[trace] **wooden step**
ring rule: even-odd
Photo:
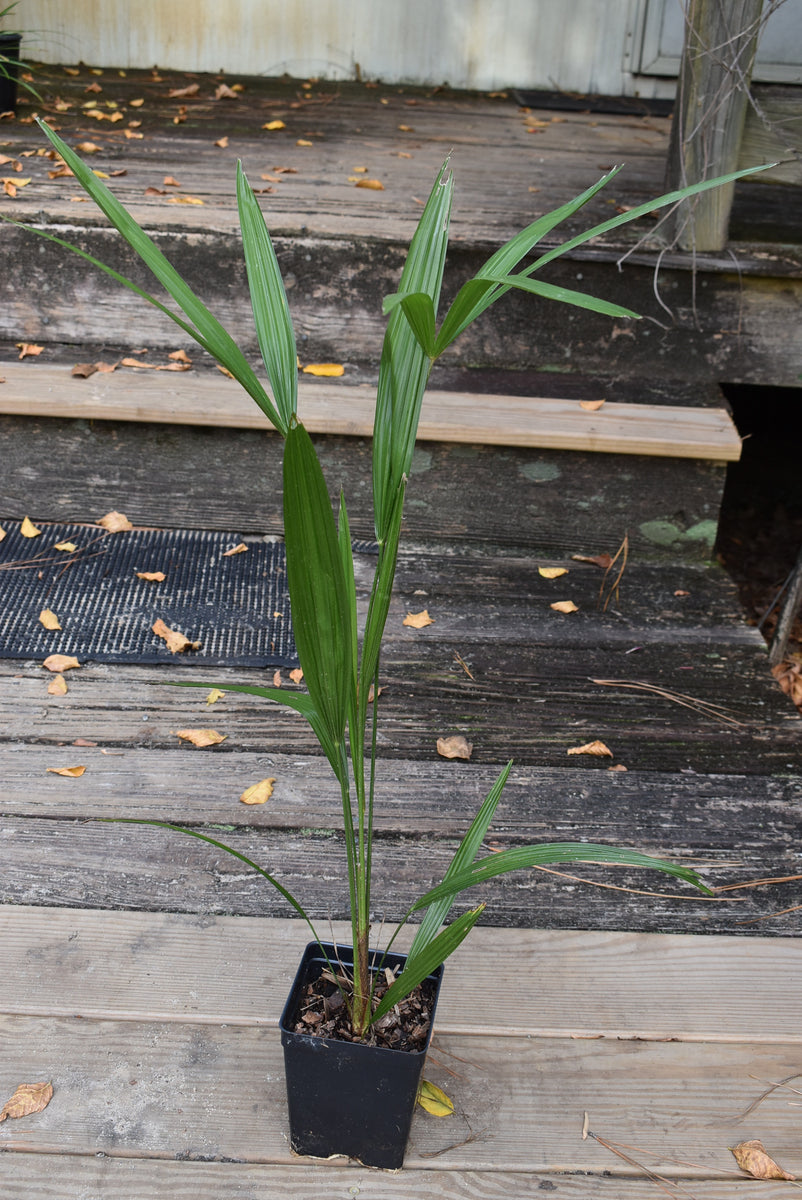
[[[652,456],[705,459],[718,462],[738,461],[742,442],[728,413],[722,408],[691,408],[683,406],[618,403],[590,394],[587,401],[604,401],[601,409],[587,410],[576,400],[438,391],[426,393],[419,430],[419,440]],[[253,401],[237,384],[216,373],[190,371],[179,374],[122,368],[110,373],[96,373],[87,379],[71,377],[68,367],[15,362],[0,364],[0,414],[165,423],[269,430],[270,424]],[[371,435],[375,397],[372,387],[300,382],[299,387],[299,415],[311,432],[362,437]]]
[[[757,1136],[790,1173],[802,1171],[794,1095],[780,1085],[798,1069],[801,1018],[798,961],[790,942],[729,938],[647,938],[538,931],[476,931],[448,965],[426,1077],[446,1090],[456,1106],[453,1118],[438,1120],[416,1110],[405,1168],[399,1175],[372,1173],[344,1162],[323,1164],[293,1157],[287,1144],[283,1067],[275,1019],[307,932],[302,923],[5,907],[0,910],[4,975],[16,983],[3,996],[3,1072],[9,1094],[17,1082],[50,1079],[55,1093],[46,1110],[0,1128],[4,1176],[17,1196],[32,1197],[35,1184],[65,1163],[67,1180],[132,1198],[137,1179],[180,1196],[229,1197],[238,1181],[250,1194],[257,1181],[292,1197],[360,1192],[380,1196],[482,1197],[557,1195],[624,1200],[648,1200],[652,1169],[685,1191],[723,1200],[740,1175],[728,1147]],[[770,1195],[785,1200],[796,1194],[788,1184],[774,1182]],[[626,1146],[627,1162],[597,1139]],[[743,1194],[763,1198],[759,1185]]]

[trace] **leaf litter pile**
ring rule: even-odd
[[[334,975],[327,966],[317,978],[307,985],[299,1014],[294,1026],[294,1032],[349,1042],[365,1040],[353,1036],[345,999],[352,992],[352,982],[345,970],[340,967]],[[408,1052],[419,1052],[424,1048],[431,1023],[435,984],[425,979],[414,991],[371,1026],[371,1045]],[[378,1003],[395,980],[395,973],[388,967],[378,974],[373,1001]]]

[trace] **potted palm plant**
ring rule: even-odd
[[[42,129],[82,185],[179,306],[180,314],[76,247],[70,247],[168,315],[238,380],[284,438],[283,493],[287,570],[294,634],[307,691],[290,693],[267,686],[225,687],[293,708],[311,727],[340,786],[345,851],[344,880],[350,899],[352,938],[348,947],[323,942],[301,903],[267,869],[199,830],[181,830],[236,856],[273,885],[313,932],[281,1019],[293,1148],[301,1154],[348,1154],[371,1166],[401,1166],[444,962],[482,916],[484,904],[469,908],[445,925],[455,899],[467,889],[506,872],[549,863],[582,861],[654,868],[707,891],[693,870],[630,850],[588,843],[533,844],[482,857],[481,847],[511,767],[506,765],[475,817],[441,882],[419,897],[400,924],[422,913],[408,955],[393,953],[394,934],[383,953],[370,947],[371,883],[380,657],[398,552],[404,502],[422,400],[432,364],[473,321],[512,288],[614,317],[636,317],[628,308],[542,281],[540,270],[558,256],[598,235],[724,180],[698,184],[620,214],[543,252],[537,249],[542,240],[596,194],[617,171],[610,172],[574,200],[541,217],[500,248],[460,290],[438,328],[437,313],[446,254],[453,182],[448,161],[438,174],[412,240],[397,292],[385,300],[386,325],[376,403],[373,448],[373,502],[378,555],[364,630],[358,637],[354,567],[345,498],[334,512],[318,456],[297,412],[297,362],[294,334],[279,268],[263,215],[240,165],[237,175],[237,199],[256,333],[270,387],[269,393],[237,345],[115,197],[63,140],[42,122]]]
[[[9,28],[11,15],[16,7],[17,0],[0,9],[0,113],[14,112],[16,108],[19,69],[26,65],[20,61],[20,53],[22,34]],[[23,86],[33,90],[30,85],[23,82]]]

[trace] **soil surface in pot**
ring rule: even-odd
[[[416,1052],[424,1050],[430,1026],[435,994],[435,983],[426,979],[408,996],[371,1027],[367,1037],[359,1038],[355,1036],[350,1021],[345,997],[352,994],[352,981],[346,973],[338,972],[336,976],[326,968],[317,979],[307,985],[301,1004],[301,1012],[292,1032],[308,1034],[350,1042],[357,1042],[402,1051]],[[390,968],[386,968],[380,975],[375,987],[374,1000],[377,1005],[396,977]]]

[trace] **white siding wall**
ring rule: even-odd
[[[363,78],[492,90],[510,86],[615,94],[673,95],[673,81],[634,77],[627,71],[635,46],[642,0],[187,0],[25,0],[20,0],[16,16],[26,33],[25,52],[32,59],[125,68],[159,66],[191,71],[224,71],[228,74],[315,76],[332,79],[354,79],[358,66]]]

